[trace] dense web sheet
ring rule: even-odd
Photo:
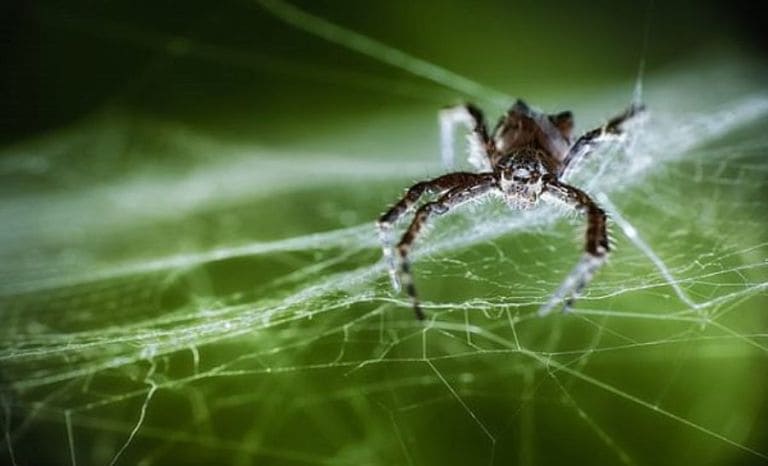
[[[768,459],[764,421],[757,419],[767,386],[759,379],[768,364],[766,195],[768,95],[741,68],[691,66],[681,72],[651,78],[645,85],[650,117],[632,129],[630,138],[607,145],[575,172],[570,181],[595,195],[609,213],[617,250],[570,315],[535,316],[579,256],[582,220],[548,207],[520,214],[492,202],[470,206],[438,222],[414,250],[415,271],[430,320],[423,326],[414,320],[405,300],[390,291],[373,224],[375,217],[408,183],[439,166],[436,143],[427,142],[424,160],[355,159],[338,155],[282,153],[266,148],[234,146],[155,122],[142,130],[173,145],[173,151],[202,155],[187,173],[136,171],[105,185],[94,180],[77,191],[53,194],[32,189],[5,196],[0,203],[0,275],[3,454],[12,461],[30,456],[37,435],[49,435],[57,456],[76,464],[168,464],[169,459],[226,457],[241,465],[262,458],[289,463],[421,463],[424,458],[487,463],[511,458],[525,464],[547,457],[547,445],[574,429],[588,432],[582,445],[568,444],[574,457],[645,464],[655,455],[634,442],[644,435],[672,465],[680,442],[696,442],[694,457],[760,463]],[[32,173],[73,176],[57,159],[86,139],[121,129],[122,119],[103,115],[75,130],[11,150],[0,169],[6,178]],[[575,109],[581,130],[618,110],[597,100],[587,109]],[[308,215],[324,215],[331,228],[302,232],[301,219]],[[721,93],[700,98],[702,75],[721,83]],[[430,122],[423,122],[425,134],[437,134]]]

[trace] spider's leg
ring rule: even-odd
[[[393,246],[392,229],[395,223],[425,194],[444,193],[455,187],[471,184],[477,175],[464,172],[457,172],[438,177],[434,179],[417,183],[411,187],[401,199],[379,218],[377,224],[384,257],[388,267],[392,285],[396,291],[400,291],[400,286]]]
[[[571,147],[563,160],[561,178],[570,167],[574,166],[581,160],[589,156],[603,138],[607,136],[617,136],[623,133],[622,125],[645,110],[644,105],[632,103],[623,113],[612,118],[602,126],[588,131],[579,137]]]
[[[546,315],[561,302],[564,302],[564,311],[568,311],[599,268],[603,265],[610,249],[606,226],[607,220],[605,212],[584,192],[579,189],[552,179],[545,182],[545,193],[557,200],[566,204],[587,216],[587,223],[585,251],[580,260],[561,285],[544,305],[539,310],[539,315]]]
[[[495,175],[490,173],[473,175],[465,178],[462,184],[455,187],[443,195],[436,201],[425,204],[416,213],[409,227],[403,235],[397,247],[400,263],[399,275],[412,302],[415,313],[418,319],[423,320],[425,316],[419,304],[414,284],[408,255],[415,240],[423,227],[433,215],[442,215],[458,205],[486,194],[498,185]]]
[[[470,132],[469,137],[470,163],[480,171],[487,171],[491,169],[490,155],[494,150],[494,144],[489,135],[483,112],[473,104],[466,104],[443,109],[439,112],[441,155],[443,165],[448,169],[453,168],[454,160],[455,127],[460,124],[465,126]]]

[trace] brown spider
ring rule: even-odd
[[[560,181],[575,163],[590,154],[603,136],[622,134],[622,124],[645,109],[642,105],[633,104],[623,113],[572,141],[573,115],[568,111],[550,115],[535,111],[519,99],[499,121],[491,136],[488,131],[482,112],[472,104],[448,108],[440,112],[443,161],[450,166],[453,158],[453,135],[456,124],[465,124],[470,131],[470,162],[480,173],[456,172],[414,184],[401,200],[380,217],[378,223],[384,254],[395,290],[399,290],[402,281],[411,300],[418,320],[424,319],[412,277],[408,254],[416,237],[431,216],[444,214],[452,208],[468,201],[492,194],[501,195],[512,209],[529,209],[541,199],[563,203],[587,216],[585,253],[569,276],[539,312],[543,316],[564,300],[564,310],[568,310],[604,261],[610,249],[606,226],[606,214],[584,191]],[[391,243],[392,226],[425,194],[439,194],[438,199],[421,206],[396,247],[397,259]]]

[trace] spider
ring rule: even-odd
[[[422,321],[425,316],[418,299],[408,255],[420,231],[433,216],[442,215],[461,204],[490,195],[501,196],[513,210],[532,209],[540,200],[560,202],[587,216],[585,251],[578,263],[559,288],[539,310],[539,315],[546,315],[563,300],[563,311],[568,311],[605,260],[611,249],[606,229],[607,215],[584,191],[561,181],[573,166],[592,152],[598,143],[606,137],[622,135],[624,123],[645,110],[644,106],[635,103],[600,127],[589,131],[572,141],[573,117],[570,111],[553,114],[545,114],[532,109],[523,100],[517,100],[499,120],[491,135],[488,130],[482,111],[471,103],[443,109],[440,113],[442,155],[444,163],[450,167],[453,160],[453,136],[457,125],[462,124],[469,130],[470,162],[478,172],[455,172],[413,184],[399,201],[380,217],[377,223],[394,290],[399,291],[402,283],[411,301],[417,318]],[[393,224],[411,209],[424,194],[438,195],[437,199],[423,204],[417,211],[398,244],[394,248],[391,236]]]

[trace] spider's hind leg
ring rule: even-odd
[[[479,170],[490,170],[490,154],[493,150],[493,142],[489,135],[483,112],[473,104],[465,104],[443,109],[439,113],[441,156],[444,167],[449,169],[453,167],[455,156],[454,152],[455,130],[457,125],[463,125],[471,131],[469,137],[470,163]]]
[[[562,163],[562,171],[561,176],[581,160],[589,156],[592,151],[596,148],[602,138],[609,136],[618,136],[623,134],[623,125],[646,110],[644,104],[632,103],[625,111],[607,121],[604,125],[586,132],[578,138],[568,151]]]

